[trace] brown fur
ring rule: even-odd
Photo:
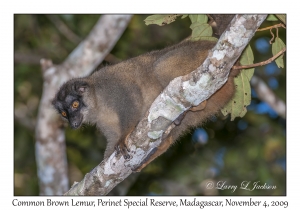
[[[67,100],[67,96],[73,94],[83,104],[76,113],[67,113],[76,120],[75,124],[71,119],[67,118],[72,126],[76,128],[83,123],[95,123],[107,138],[107,146],[104,157],[108,157],[114,150],[116,144],[122,145],[131,132],[150,107],[154,100],[169,83],[173,78],[187,74],[199,67],[207,56],[208,52],[216,43],[208,41],[200,41],[194,42],[188,41],[184,41],[176,45],[158,51],[154,51],[101,69],[89,76],[84,78],[80,78],[71,80],[62,86],[54,99],[53,103],[59,111],[66,110],[70,103],[72,103],[73,98]],[[154,154],[144,166],[169,148],[172,143],[186,130],[191,127],[199,126],[211,116],[216,114],[232,97],[234,93],[234,89],[233,79],[238,73],[238,71],[231,71],[226,84],[205,102],[191,111],[187,112],[181,123],[172,130],[167,138]],[[198,109],[200,111],[191,112]]]

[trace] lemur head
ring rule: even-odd
[[[56,110],[60,113],[62,117],[68,120],[70,125],[73,129],[76,129],[80,127],[83,122],[84,116],[84,114],[87,108],[87,104],[83,101],[84,95],[88,90],[89,87],[87,82],[86,82],[81,79],[73,79],[62,85],[52,102]]]

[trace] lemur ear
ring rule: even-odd
[[[87,90],[88,86],[88,84],[86,82],[82,81],[75,81],[73,85],[73,89],[79,94],[81,95]]]

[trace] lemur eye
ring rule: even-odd
[[[66,117],[67,116],[66,112],[63,111],[61,112],[62,116]]]
[[[72,105],[73,108],[77,108],[79,106],[79,102],[78,101],[74,101]]]

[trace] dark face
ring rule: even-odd
[[[80,80],[71,80],[63,85],[58,92],[55,97],[52,103],[57,111],[61,114],[61,116],[69,121],[70,126],[74,129],[76,129],[80,127],[82,123],[83,119],[82,108],[83,110],[86,106],[83,101],[83,94],[86,90],[88,86],[87,87],[87,83]]]

